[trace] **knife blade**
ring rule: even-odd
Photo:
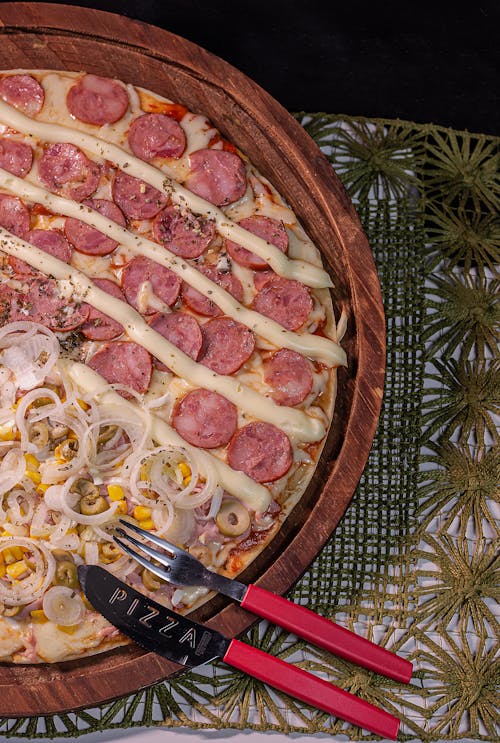
[[[143,647],[187,667],[196,667],[220,657],[228,664],[310,705],[365,729],[392,740],[396,739],[400,722],[395,716],[295,666],[236,639],[230,640],[223,635],[169,609],[129,586],[99,565],[79,565],[78,570],[79,580],[86,597],[95,609],[124,634],[130,637]]]

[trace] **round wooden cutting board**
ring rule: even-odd
[[[121,16],[84,8],[32,2],[0,4],[0,68],[75,70],[116,77],[128,83],[144,86],[209,117],[223,134],[249,156],[252,161],[288,201],[312,239],[319,246],[334,282],[334,305],[337,319],[343,309],[348,315],[348,329],[343,342],[349,361],[348,368],[340,370],[335,415],[322,457],[307,492],[278,535],[241,578],[282,594],[287,591],[306,569],[336,527],[351,498],[367,460],[378,419],[382,396],[385,355],[385,326],[379,284],[372,255],[354,209],[328,161],[298,123],[274,99],[234,67],[184,39],[160,29]],[[0,665],[0,711],[5,716],[48,714],[93,705],[134,691],[179,672],[179,667],[134,645],[82,660],[51,665],[21,666]],[[218,596],[194,615],[231,637],[248,628],[256,618]]]

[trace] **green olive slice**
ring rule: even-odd
[[[92,493],[81,497],[79,504],[80,508],[80,513],[84,515],[96,515],[106,511],[109,507],[107,500],[101,495]]]
[[[84,478],[80,478],[75,481],[71,487],[71,492],[75,492],[82,496],[93,496],[97,497],[99,494],[99,490],[98,486],[91,481]]]
[[[71,588],[75,588],[78,584],[77,568],[74,562],[70,560],[61,560],[57,562],[54,580],[54,584],[65,586]]]
[[[49,438],[49,429],[47,423],[43,421],[39,421],[32,424],[29,430],[29,437],[30,441],[38,448],[42,448],[48,444]]]
[[[69,561],[73,561],[73,556],[71,552],[63,549],[58,548],[53,550],[52,551],[52,555],[56,561],[61,561],[65,560]]]
[[[159,589],[161,585],[160,581],[152,572],[147,569],[144,569],[141,574],[142,581],[146,589],[151,591],[155,591]]]
[[[117,425],[107,425],[103,426],[98,435],[97,442],[99,445],[103,445],[112,439],[118,429]]]
[[[106,564],[110,563],[116,560],[122,553],[118,546],[110,542],[106,542],[101,545],[100,549],[101,557],[101,561]]]
[[[216,523],[220,532],[226,536],[238,536],[244,533],[248,528],[250,524],[250,514],[243,504],[238,501],[227,500],[223,502],[216,517]]]

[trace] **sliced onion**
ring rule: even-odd
[[[94,419],[85,432],[82,442],[82,447],[85,457],[85,464],[90,468],[105,472],[111,470],[133,451],[141,451],[149,444],[151,423],[139,417],[135,419],[131,416],[127,416],[126,411],[115,406],[101,406],[100,417],[94,415]],[[98,439],[101,427],[117,426],[118,430],[106,447],[98,452]],[[119,447],[115,446],[124,433],[130,442]]]
[[[21,437],[21,447],[26,451],[32,453],[37,452],[37,447],[30,441],[29,434],[28,423],[26,419],[26,414],[30,406],[36,400],[40,398],[48,398],[52,400],[53,404],[44,405],[35,413],[30,416],[30,422],[36,422],[44,418],[57,411],[62,411],[62,404],[57,394],[49,388],[42,387],[32,390],[25,394],[19,402],[15,415],[15,422]]]
[[[169,391],[158,397],[146,398],[143,403],[144,407],[148,409],[155,409],[167,404],[170,400],[172,395],[170,391]]]
[[[123,578],[133,572],[137,567],[136,561],[131,558],[127,555],[124,556],[107,565],[106,564],[106,569],[110,572],[117,577]]]
[[[152,518],[155,526],[155,530],[158,536],[162,536],[177,544],[185,544],[190,540],[194,533],[196,528],[196,522],[193,510],[187,510],[175,509],[170,505],[170,512],[164,514],[160,513],[165,509],[154,509],[152,512]]]
[[[90,565],[94,565],[98,564],[99,560],[98,547],[98,543],[94,541],[90,541],[85,543],[84,548],[84,559],[86,564]]]
[[[71,626],[77,624],[83,619],[86,610],[82,600],[78,594],[71,588],[64,586],[53,586],[45,594],[43,600],[43,610],[48,619],[56,624],[64,626]]]
[[[100,525],[110,520],[118,507],[118,502],[111,503],[109,508],[101,513],[92,515],[81,514],[74,508],[80,497],[77,493],[70,491],[71,487],[78,478],[78,476],[69,478],[64,484],[50,486],[45,493],[45,501],[50,508],[60,511],[75,522],[91,526]]]
[[[49,508],[43,499],[35,508],[34,511],[30,529],[31,536],[36,537],[44,537],[49,535],[50,531],[50,525],[47,520]]]
[[[0,496],[11,490],[24,476],[26,469],[26,462],[23,453],[20,448],[15,448],[8,451],[3,458],[0,465]]]
[[[151,517],[155,528],[155,532],[160,536],[165,535],[170,532],[175,520],[176,514],[173,507],[169,502],[163,506],[152,508]]]
[[[31,390],[42,382],[55,364],[59,356],[59,342],[54,333],[43,326],[36,323],[24,322],[10,323],[0,330],[0,346],[3,350],[0,354],[1,363],[13,372],[16,383],[20,389]],[[45,354],[46,358],[43,362],[39,361],[41,354]]]
[[[28,493],[24,490],[16,489],[10,492],[7,497],[8,514],[13,525],[19,525],[28,524],[31,522],[34,510],[35,498],[34,494],[32,492]],[[21,507],[24,512],[25,513],[21,513]]]
[[[5,368],[0,368],[0,405],[2,409],[0,411],[0,420],[2,419],[4,410],[8,410],[12,413],[11,407],[15,401],[16,386],[12,380],[13,376],[9,370]]]
[[[212,498],[210,507],[206,517],[206,520],[214,519],[219,511],[224,493],[223,487],[217,486],[213,495]]]
[[[70,536],[67,532],[75,526],[75,521],[68,515],[61,513],[52,513],[52,518],[56,524],[51,527],[50,541],[54,546],[57,542],[58,547],[60,541]]]
[[[49,484],[57,483],[80,472],[83,466],[85,459],[85,453],[80,443],[79,444],[78,450],[73,458],[60,464],[53,460],[49,460],[41,463],[39,469],[43,482]],[[70,427],[76,437],[77,441],[81,442],[85,434],[86,428],[85,424],[81,421],[77,419],[72,419],[68,416],[51,415],[51,422],[63,424]]]
[[[55,571],[55,560],[47,546],[27,537],[0,537],[0,550],[17,546],[25,548],[30,552],[30,560],[35,566],[34,570],[25,578],[15,583],[11,583],[7,578],[0,579],[0,600],[10,606],[15,606],[27,604],[43,595],[45,591],[52,581]]]

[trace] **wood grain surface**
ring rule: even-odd
[[[0,4],[0,69],[33,68],[80,70],[110,76],[153,90],[209,117],[224,135],[242,149],[288,201],[317,245],[335,284],[334,303],[337,318],[342,309],[348,314],[348,329],[343,343],[350,364],[339,372],[339,390],[333,425],[312,483],[278,535],[241,578],[284,594],[300,577],[333,532],[348,505],[367,460],[381,406],[385,360],[385,323],[378,279],[370,249],[354,209],[344,189],[325,157],[293,117],[262,89],[231,65],[184,39],[156,27],[100,11],[69,6],[32,2]],[[77,661],[39,666],[12,666],[0,663],[0,715],[10,716],[46,714],[93,705],[139,689],[177,673],[180,667],[134,645]],[[242,633],[256,618],[218,596],[194,616],[231,637]]]

